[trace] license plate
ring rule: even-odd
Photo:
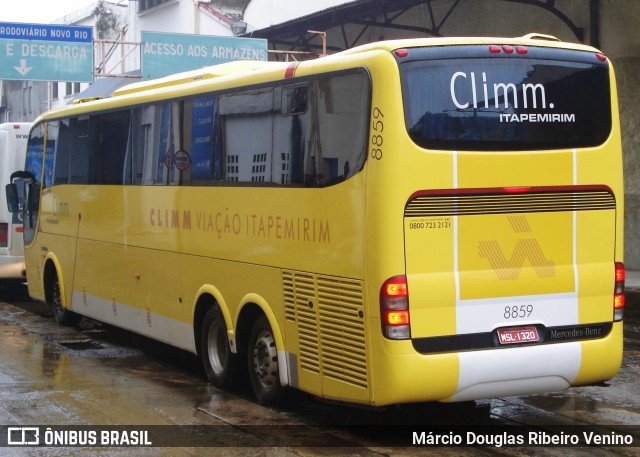
[[[535,342],[539,342],[539,335],[536,327],[533,326],[529,327],[505,328],[497,330],[498,339],[500,344],[504,345],[509,344],[517,344]]]

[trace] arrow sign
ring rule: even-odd
[[[20,65],[19,67],[15,66],[14,67],[20,74],[20,75],[24,76],[31,71],[33,67],[27,67],[26,64],[26,59],[21,59],[20,61]]]
[[[93,78],[93,27],[79,26],[71,26],[52,24],[33,24],[0,22],[0,80],[64,81],[71,82],[91,82]]]

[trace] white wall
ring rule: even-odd
[[[251,0],[244,12],[244,19],[248,26],[248,31],[264,28],[324,10],[343,4],[352,3],[352,0],[300,0]]]

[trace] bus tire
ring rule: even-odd
[[[202,361],[208,381],[213,385],[220,388],[225,388],[230,387],[233,381],[235,358],[231,351],[228,338],[226,324],[220,308],[217,305],[210,308],[206,314],[203,323],[201,337],[201,353]]]
[[[254,322],[249,336],[248,351],[247,349],[249,377],[253,392],[257,400],[260,404],[267,405],[276,403],[281,399],[284,389],[280,382],[278,367],[277,350],[273,333],[267,317],[263,315]]]
[[[65,326],[75,326],[82,320],[80,315],[62,306],[62,300],[60,284],[57,274],[54,274],[52,280],[50,293],[48,295],[48,300],[52,310],[55,321],[59,324]]]

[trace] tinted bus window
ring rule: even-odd
[[[24,197],[25,202],[35,202],[35,204],[25,204],[25,212],[23,223],[24,244],[27,245],[33,241],[35,235],[38,217],[38,207],[37,202],[40,191],[40,180],[44,178],[44,182],[50,184],[53,176],[53,141],[47,141],[46,153],[46,157],[44,161],[44,174],[43,171],[43,155],[45,155],[44,138],[45,140],[45,130],[43,124],[39,124],[31,130],[26,155],[25,170],[33,174],[35,181],[32,187],[27,188],[27,193]]]
[[[528,48],[525,55],[507,54],[489,55],[486,46],[468,46],[446,51],[437,48],[412,51],[412,61],[401,63],[401,68],[406,127],[413,140],[424,148],[459,150],[525,150],[591,147],[602,144],[608,137],[611,129],[611,115],[608,64],[599,61],[594,53],[561,50]]]

